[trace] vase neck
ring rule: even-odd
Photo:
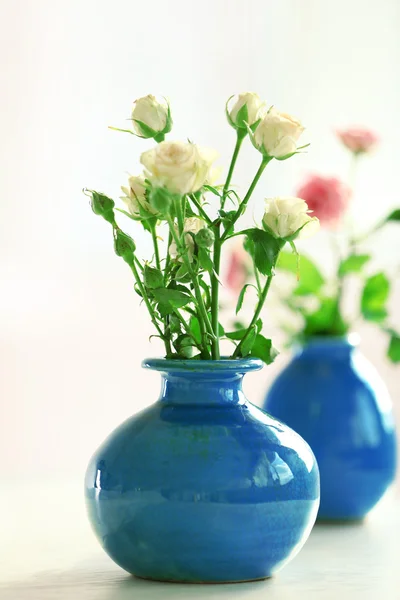
[[[162,383],[160,401],[171,404],[190,405],[238,405],[246,403],[246,399],[242,389],[242,383],[243,377],[246,372],[262,368],[262,361],[255,359],[210,361],[151,359],[143,362],[143,367],[161,371]]]
[[[319,337],[310,338],[303,346],[298,349],[297,353],[298,357],[306,359],[327,359],[325,358],[341,360],[350,359],[358,344],[358,339],[351,335],[343,337]]]
[[[217,377],[204,377],[204,374],[186,374],[182,375],[162,374],[162,386],[160,400],[164,402],[174,404],[197,405],[226,405],[243,404],[246,399],[242,390],[242,386],[243,374],[234,376],[231,374],[226,377],[220,375]]]

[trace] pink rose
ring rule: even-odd
[[[251,261],[249,256],[242,245],[237,244],[231,251],[228,257],[225,279],[226,285],[232,292],[239,293],[245,283],[248,282],[249,278],[252,274]]]
[[[338,179],[334,177],[324,177],[313,174],[298,190],[296,195],[305,200],[309,208],[322,224],[333,224],[338,221],[346,209],[351,195],[350,189]]]
[[[371,150],[378,142],[378,137],[370,130],[362,128],[352,127],[352,128],[337,131],[337,135],[344,145],[351,151],[355,153],[365,153]]]

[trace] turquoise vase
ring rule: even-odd
[[[326,520],[360,520],[374,507],[394,479],[396,467],[396,437],[390,397],[384,383],[374,368],[359,351],[354,336],[347,338],[314,338],[296,352],[291,362],[277,378],[267,394],[264,407],[269,413],[286,423],[300,434],[311,445],[318,462],[321,480],[321,499],[318,518]]]
[[[152,359],[144,361],[143,367],[161,372],[162,383],[160,398],[145,410],[127,420],[109,436],[90,461],[86,477],[86,500],[91,523],[103,548],[120,567],[141,578],[180,582],[237,582],[268,578],[295,555],[306,541],[316,518],[319,502],[319,474],[315,458],[309,447],[299,435],[249,402],[242,391],[243,374],[263,367],[259,359],[209,361]]]

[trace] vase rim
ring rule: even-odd
[[[261,359],[252,357],[241,359],[227,359],[223,358],[218,360],[169,359],[163,358],[147,358],[142,361],[142,367],[144,368],[167,373],[190,372],[225,373],[229,372],[234,373],[244,373],[259,370],[263,368],[264,364]]]

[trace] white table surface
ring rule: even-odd
[[[392,490],[362,525],[317,525],[303,549],[283,570],[270,580],[247,584],[207,585],[165,584],[142,581],[130,576],[114,564],[100,548],[87,522],[81,486],[73,483],[32,485],[16,483],[0,487],[0,600],[142,600],[194,599],[273,600],[400,600],[400,500],[398,492]]]

